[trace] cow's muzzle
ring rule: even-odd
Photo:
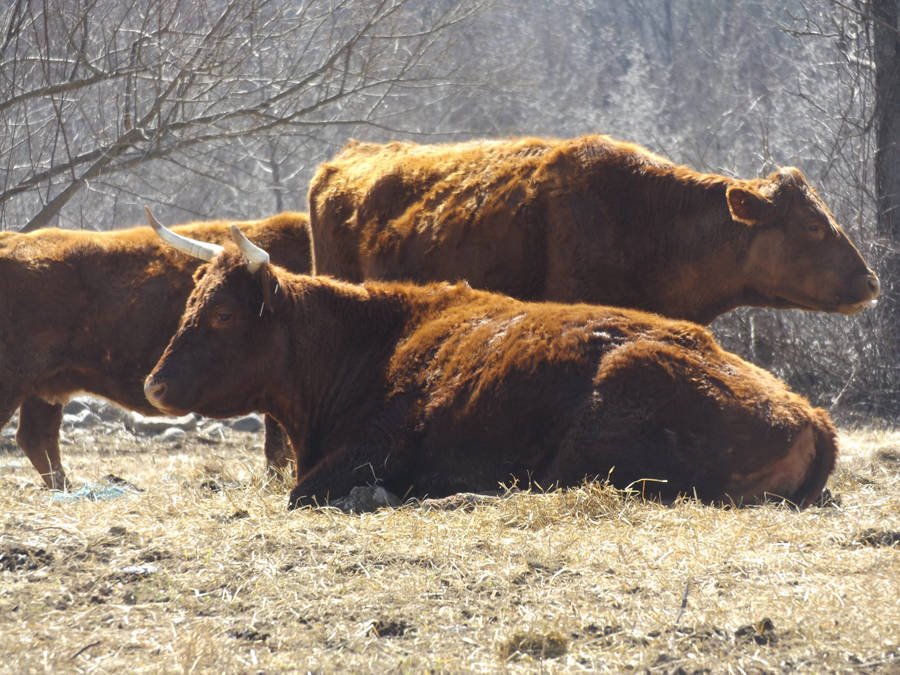
[[[866,272],[857,276],[850,285],[848,299],[840,304],[838,311],[845,314],[854,314],[868,307],[874,306],[880,293],[880,283],[878,278],[873,271],[867,270]]]
[[[167,411],[163,398],[167,389],[167,384],[156,380],[153,376],[149,376],[145,381],[144,386],[144,390],[145,396],[150,403],[160,410]]]

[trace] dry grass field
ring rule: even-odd
[[[332,509],[286,511],[286,488],[262,486],[261,437],[231,432],[214,444],[192,433],[173,445],[102,431],[68,434],[63,457],[74,479],[100,485],[94,496],[109,496],[109,473],[135,485],[116,498],[64,500],[42,488],[26,459],[8,439],[0,452],[0,669],[5,672],[507,672],[900,672],[900,432],[844,431],[840,466],[829,485],[836,501],[800,512],[778,505],[739,509],[710,507],[687,500],[667,507],[596,485],[544,494],[520,493],[455,509],[427,503],[351,516]]]

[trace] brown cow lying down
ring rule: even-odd
[[[148,399],[163,411],[225,417],[256,410],[270,414],[283,424],[296,452],[297,482],[289,498],[292,506],[341,497],[374,477],[393,493],[420,497],[496,489],[499,483],[571,486],[612,471],[612,482],[623,487],[648,478],[646,490],[667,498],[684,492],[708,500],[757,501],[770,493],[804,506],[818,498],[836,459],[835,430],[826,412],[815,408],[768,373],[721,349],[703,327],[638,311],[598,306],[527,303],[460,284],[346,283],[327,277],[296,276],[266,262],[266,253],[242,242],[245,257],[229,246],[200,271],[179,328],[144,385]]]
[[[142,384],[146,373],[153,367],[175,329],[193,284],[192,274],[200,262],[162,243],[149,226],[125,230],[98,232],[46,229],[28,234],[0,232],[0,427],[19,409],[18,442],[49,488],[65,489],[68,483],[61,463],[58,437],[63,405],[71,393],[86,391],[143,414],[159,414],[145,399]],[[244,222],[240,225],[271,249],[274,257],[284,266],[300,272],[311,271],[311,244],[307,216],[299,213],[285,213],[265,220]],[[177,229],[181,233],[213,241],[228,239],[228,222],[189,223]],[[266,456],[271,466],[282,466],[286,460],[281,430],[267,420]]]
[[[317,271],[357,282],[367,279],[411,280],[418,282],[465,279],[475,286],[530,300],[578,301],[637,308],[704,323],[737,306],[748,305],[855,313],[877,298],[880,284],[814,189],[796,168],[783,168],[764,179],[738,180],[681,167],[638,146],[597,135],[568,140],[525,138],[439,145],[350,143],[335,159],[320,166],[310,186],[309,201]]]

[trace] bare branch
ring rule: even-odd
[[[8,171],[0,179],[0,214],[24,219],[28,231],[53,222],[67,204],[88,182],[201,147],[222,148],[231,141],[275,137],[277,130],[362,122],[377,125],[386,103],[419,87],[448,87],[438,61],[430,60],[429,52],[437,51],[443,36],[475,15],[481,0],[452,3],[423,23],[424,8],[411,0],[337,0],[327,5],[314,0],[277,3],[266,0],[228,0],[224,5],[203,0],[193,3],[191,12],[163,0],[123,4],[108,0],[84,0],[75,11],[58,12],[54,0],[42,0],[41,4],[17,3],[5,17],[6,33],[20,37],[6,40],[9,79],[0,78],[0,124],[0,154]]]

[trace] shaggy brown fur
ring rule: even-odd
[[[771,492],[804,506],[818,497],[836,460],[835,431],[825,410],[815,409],[768,373],[721,349],[703,327],[637,311],[606,307],[523,302],[460,284],[345,283],[331,278],[294,275],[267,264],[251,275],[234,248],[226,248],[205,270],[188,301],[181,325],[144,386],[149,399],[164,410],[224,417],[255,410],[270,414],[285,426],[301,470],[291,497],[292,506],[346,495],[354,485],[377,480],[394,493],[419,497],[495,489],[502,483],[572,486],[589,477],[610,475],[616,485],[642,484],[647,492],[670,497],[683,492],[711,500],[753,501]]]
[[[640,147],[599,135],[569,140],[519,139],[438,145],[350,143],[335,159],[320,166],[311,184],[309,202],[318,272],[358,282],[367,279],[429,281],[467,279],[473,286],[502,292],[519,298],[586,302],[632,307],[705,323],[740,304],[848,313],[857,312],[878,295],[878,280],[798,169],[784,168],[764,179],[737,180],[680,167]]]
[[[192,275],[199,261],[169,248],[148,226],[109,232],[68,231],[49,228],[28,234],[0,233],[0,382],[0,423],[5,424],[16,409],[20,409],[17,441],[49,488],[66,488],[66,478],[60,459],[58,436],[63,404],[77,390],[100,395],[122,406],[147,414],[159,414],[144,398],[142,381],[159,357],[176,327],[193,284]],[[268,219],[240,224],[255,240],[270,248],[275,261],[301,273],[313,270],[308,218],[305,214],[284,213]],[[228,238],[229,221],[191,223],[175,229],[180,234],[219,243]],[[272,466],[281,466],[286,461],[282,431],[267,420],[266,456]]]

